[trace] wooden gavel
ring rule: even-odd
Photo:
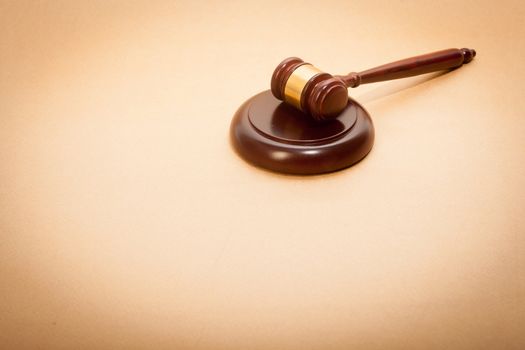
[[[463,48],[461,49],[449,49],[406,59],[387,64],[357,73],[353,72],[343,76],[333,76],[324,72],[296,57],[287,58],[279,64],[272,75],[271,86],[272,94],[278,99],[308,114],[317,120],[331,119],[339,115],[348,105],[348,87],[356,88],[358,85],[408,77],[438,71],[455,68],[470,62],[477,55],[474,49]]]

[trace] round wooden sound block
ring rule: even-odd
[[[374,129],[369,113],[359,104],[350,98],[346,108],[337,118],[327,121],[320,122],[289,106],[274,97],[269,90],[252,97],[243,104],[236,113],[231,123],[230,134],[232,143],[239,155],[252,164],[274,171],[283,173],[309,175],[336,171],[351,166],[365,157],[372,148],[374,139]]]

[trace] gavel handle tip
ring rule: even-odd
[[[474,49],[462,48],[461,51],[464,57],[463,65],[468,63],[471,62],[476,55],[476,51]]]

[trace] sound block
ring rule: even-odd
[[[269,90],[254,96],[246,101],[235,114],[230,127],[230,135],[233,146],[240,156],[254,165],[280,173],[307,175],[331,172],[346,168],[358,162],[366,156],[372,148],[374,139],[374,127],[368,112],[358,103],[350,99],[346,108],[337,118],[327,121],[319,122],[275,98]]]

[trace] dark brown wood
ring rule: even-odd
[[[345,82],[346,86],[354,88],[362,84],[398,79],[424,74],[432,72],[456,68],[471,61],[476,56],[476,51],[471,49],[464,48],[462,49],[449,49],[409,58],[380,66],[357,73],[353,72],[345,76],[336,76]]]
[[[273,73],[271,81],[271,90],[273,95],[280,100],[284,100],[284,91],[287,80],[295,69],[304,64],[308,64],[301,59],[296,57],[289,57],[281,62],[276,68]]]
[[[325,78],[317,83],[308,90],[310,84],[307,84],[305,91],[302,95],[301,98],[303,110],[316,120],[328,120],[338,116],[345,108],[348,102],[348,91],[346,86],[343,81],[337,78],[330,76],[329,78]]]
[[[374,128],[369,115],[363,107],[353,100],[349,101],[346,108],[338,117],[321,123],[309,118],[305,117],[304,113],[276,99],[270,91],[265,91],[247,100],[236,113],[232,121],[230,129],[230,136],[232,144],[239,155],[252,164],[263,168],[282,173],[305,175],[317,174],[335,171],[348,167],[364,158],[372,148],[374,139]]]
[[[282,173],[306,175],[317,174],[335,171],[348,167],[360,161],[370,152],[374,141],[374,128],[370,116],[362,106],[348,97],[347,87],[355,87],[361,84],[401,78],[458,67],[471,61],[476,54],[474,50],[466,49],[449,49],[392,63],[357,73],[351,73],[345,76],[335,76],[306,67],[294,75],[293,85],[285,86],[296,69],[308,63],[296,57],[289,58],[280,63],[272,75],[271,89],[254,96],[245,102],[235,114],[230,127],[230,137],[233,146],[240,156],[256,166]],[[301,111],[281,101],[293,95],[293,104],[300,106]],[[285,92],[291,95],[285,97]]]
[[[353,72],[344,76],[334,76],[323,72],[313,76],[306,84],[302,91],[300,105],[302,111],[319,121],[334,118],[346,108],[348,98],[347,87],[356,87],[362,84],[384,81],[408,77],[438,71],[456,68],[471,61],[476,56],[476,50],[464,48],[462,49],[449,49],[401,60],[357,73]],[[281,62],[274,71],[271,82],[271,91],[276,98],[285,101],[285,88],[288,80],[295,70],[302,65],[308,64],[299,58],[291,57]]]

